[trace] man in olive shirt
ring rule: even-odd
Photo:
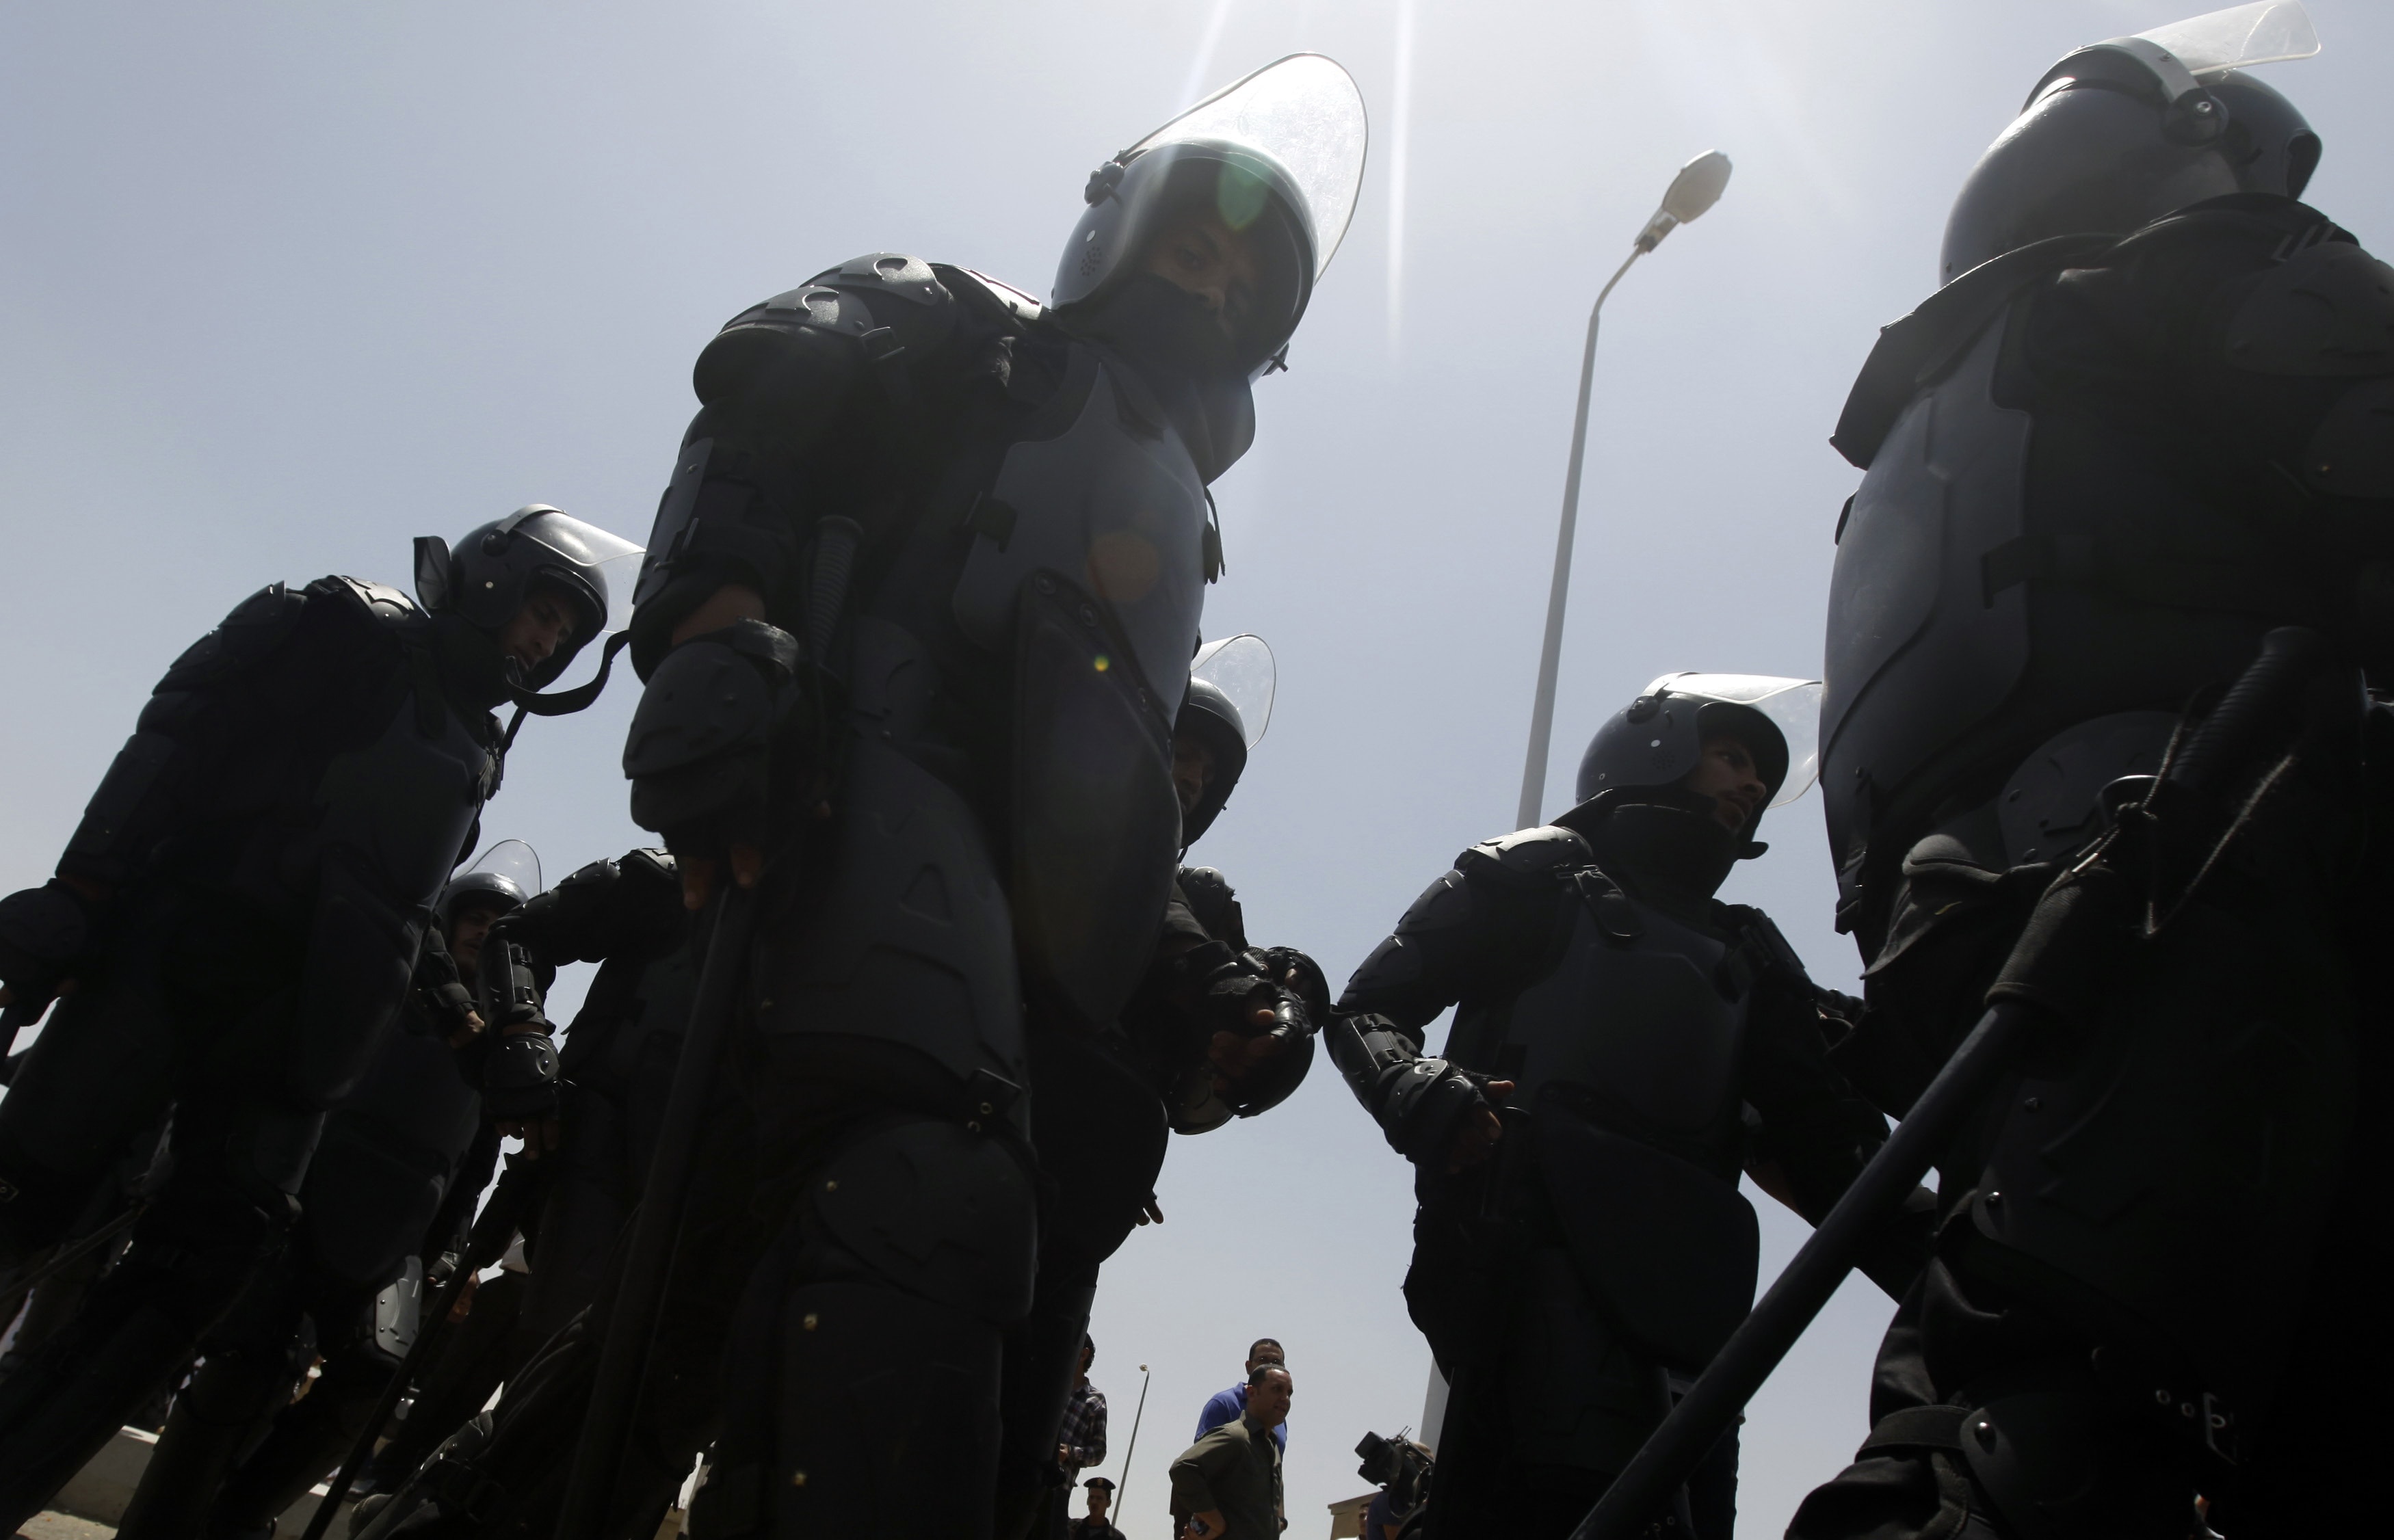
[[[1173,1463],[1170,1472],[1174,1512],[1188,1515],[1192,1540],[1277,1540],[1281,1533],[1282,1482],[1280,1451],[1270,1430],[1286,1419],[1294,1384],[1286,1368],[1276,1362],[1263,1362],[1250,1373],[1245,1408],[1240,1417],[1207,1433]]]

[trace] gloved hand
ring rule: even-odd
[[[670,946],[680,938],[686,926],[675,858],[665,850],[647,849],[632,851],[620,862],[602,860],[585,865],[502,919],[493,931],[523,945],[540,961],[553,967],[574,961],[599,962],[612,956],[651,953]]]
[[[45,1005],[87,959],[92,943],[93,904],[55,877],[43,887],[24,889],[0,900],[0,985],[7,989],[7,1003],[29,1007]]]
[[[723,629],[691,638],[667,653],[651,675],[632,723],[624,757],[625,773],[633,783],[631,808],[634,822],[663,836],[683,869],[686,898],[701,898],[717,862],[728,861],[743,886],[754,882],[766,836],[774,753],[793,746],[786,730],[809,703],[800,677],[800,649],[795,637],[761,620],[743,618]]]
[[[1204,995],[1217,1026],[1210,1035],[1208,1057],[1216,1094],[1239,1116],[1254,1116],[1287,1099],[1310,1068],[1318,1020],[1300,988],[1311,978],[1327,1011],[1327,990],[1317,967],[1300,954],[1285,949],[1239,954],[1215,968],[1206,981]]]
[[[1513,1091],[1513,1084],[1461,1069],[1443,1060],[1424,1058],[1384,1072],[1379,1116],[1389,1145],[1418,1166],[1453,1172],[1484,1161],[1502,1139],[1503,1125],[1495,1106]]]
[[[448,952],[438,930],[429,930],[426,936],[417,962],[414,981],[420,1007],[432,1025],[433,1034],[460,1048],[479,1034],[483,1025],[474,1007],[474,999],[452,954]]]
[[[1294,994],[1302,1006],[1309,1027],[1317,1027],[1330,1019],[1333,1005],[1326,977],[1317,963],[1303,952],[1288,947],[1268,947],[1250,954],[1261,962],[1269,976],[1282,989]]]

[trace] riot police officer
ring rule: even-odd
[[[325,1111],[355,1087],[403,998],[433,895],[469,847],[481,804],[498,784],[503,740],[491,708],[511,700],[538,713],[581,703],[533,694],[611,623],[607,564],[638,549],[551,508],[530,507],[474,531],[454,552],[439,539],[418,541],[419,607],[391,587],[341,576],[259,591],[176,662],[157,689],[69,843],[51,884],[0,900],[0,979],[20,1007],[64,995],[0,1110],[0,1257],[18,1258],[52,1241],[129,1134],[173,1104],[173,1177],[136,1226],[131,1248],[80,1314],[0,1389],[0,1521],[18,1523],[39,1508],[240,1296],[287,1235]]]
[[[1801,723],[1812,691],[1802,680],[1677,674],[1660,678],[1598,730],[1580,765],[1577,804],[1554,823],[1479,844],[1427,890],[1351,979],[1323,1035],[1333,1059],[1394,1148],[1416,1165],[1416,1244],[1405,1294],[1451,1385],[1429,1532],[1441,1537],[1566,1535],[1661,1417],[1675,1376],[1699,1372],[1748,1310],[1756,1283],[1757,1219],[1737,1186],[1741,1171],[1810,1220],[1822,1216],[1887,1134],[1884,1119],[1828,1065],[1823,998],[1768,916],[1713,898],[1736,862],[1762,852],[1754,836],[1767,804],[1809,783],[1779,722]],[[1681,1516],[1703,1540],[1727,1540],[1733,1514],[1736,1449],[1732,1432],[1698,1471]],[[1898,1293],[1926,1244],[1917,1213],[1889,1229],[1869,1264]],[[1443,1056],[1424,1056],[1423,1028],[1460,1002]]]
[[[540,882],[527,846],[506,840],[442,888],[411,994],[356,1087],[333,1107],[299,1196],[301,1216],[290,1247],[202,1343],[204,1361],[181,1393],[118,1531],[133,1539],[190,1533],[199,1514],[208,1534],[257,1535],[333,1465],[379,1396],[415,1326],[414,1307],[428,1267],[448,1249],[489,1178],[498,1142],[483,1126],[480,1090],[490,1042],[460,981],[478,972],[492,923],[520,905]],[[321,1375],[297,1402],[291,1394],[312,1356],[323,1362]]]
[[[1976,1020],[2042,891],[2107,829],[2105,787],[2154,775],[2200,691],[2238,675],[2272,626],[2308,626],[2379,688],[2391,678],[2394,476],[2383,406],[2394,393],[2394,272],[2299,198],[2322,144],[2288,99],[2240,67],[2316,51],[2299,6],[2241,8],[2078,49],[2051,67],[1966,180],[1946,225],[1941,289],[1884,335],[1848,398],[1835,443],[1867,473],[1842,522],[1830,607],[1822,771],[1845,923],[1868,961],[1873,1094],[1900,1112]],[[2213,860],[2138,860],[2151,834],[2110,842],[2094,865],[2153,894],[2145,915],[2112,926],[2111,967],[1942,1157],[1940,1250],[1881,1349],[1870,1435],[1848,1470],[1806,1501],[1792,1534],[2183,1535],[2198,1491],[2226,1533],[2347,1533],[2377,1521],[2374,1398],[2390,1357],[2372,1282],[2383,1276],[2383,1033],[2363,1031],[2380,906],[2381,737],[2364,746],[2362,698],[2348,685]]]
[[[670,853],[639,849],[584,866],[509,918],[503,934],[547,969],[576,961],[599,963],[559,1055],[560,1097],[554,1144],[513,1158],[489,1208],[520,1215],[522,1270],[501,1294],[485,1287],[474,1297],[468,1329],[450,1335],[435,1361],[424,1369],[409,1414],[375,1456],[359,1491],[395,1489],[600,1295],[607,1266],[640,1191],[677,1058],[695,976],[686,944],[691,928]],[[667,1356],[684,1357],[669,1325],[662,1330]]]
[[[1255,430],[1251,382],[1278,365],[1352,208],[1363,146],[1360,97],[1336,64],[1305,55],[1274,65],[1118,154],[1091,177],[1047,306],[969,270],[893,253],[862,256],[734,318],[699,358],[700,405],[659,509],[631,652],[647,686],[625,754],[635,820],[664,836],[693,908],[730,880],[756,888],[758,923],[726,1087],[741,1105],[707,1120],[662,1319],[723,1337],[719,1443],[694,1524],[717,1534],[987,1534],[993,1505],[1002,1336],[1029,1308],[1036,1261],[1024,997],[1096,1032],[1115,1018],[1148,965],[1180,840],[1168,744],[1221,543],[1205,487],[1245,453]],[[584,1402],[564,1338],[520,1377],[523,1414],[464,1434],[437,1464],[438,1534],[524,1520],[559,1495],[561,1453],[534,1430],[533,1399]],[[682,1392],[639,1397],[641,1426],[605,1468],[612,1524],[667,1496],[707,1431]],[[433,1523],[402,1493],[367,1532]],[[604,1299],[589,1329],[613,1329]],[[659,1352],[658,1372],[693,1372]]]
[[[1251,949],[1235,893],[1217,869],[1180,865],[1145,973],[1114,1025],[1095,1033],[1035,1007],[1025,1020],[1035,1099],[1030,1126],[1043,1180],[1038,1266],[1030,1311],[1006,1336],[1003,1383],[999,1535],[1051,1533],[1061,1528],[1070,1494],[1053,1460],[1101,1268],[1136,1227],[1162,1218],[1153,1196],[1172,1133],[1203,1134],[1278,1105],[1299,1086],[1313,1059],[1312,1038],[1281,1020],[1290,994],[1309,1004],[1309,1021],[1326,1016],[1326,989],[1317,965],[1293,948]],[[1238,783],[1269,706],[1269,686],[1245,710],[1205,674],[1227,647],[1269,658],[1259,638],[1243,635],[1201,652],[1175,724],[1173,767],[1184,842],[1182,854],[1213,825]]]

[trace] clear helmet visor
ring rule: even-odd
[[[1239,714],[1247,746],[1251,749],[1264,737],[1270,717],[1276,687],[1276,666],[1270,648],[1258,636],[1244,633],[1202,646],[1191,664],[1190,678],[1207,682],[1222,691]]]
[[[542,508],[514,526],[514,533],[595,573],[604,591],[606,614],[600,629],[602,634],[622,630],[630,623],[635,587],[645,549],[641,546],[557,510]]]
[[[1173,144],[1193,141],[1250,151],[1282,168],[1305,205],[1297,211],[1312,236],[1314,278],[1325,270],[1351,219],[1362,180],[1368,135],[1363,99],[1354,81],[1339,64],[1319,54],[1296,54],[1273,62],[1209,97],[1134,145],[1120,160]]]
[[[543,891],[542,869],[538,857],[530,845],[521,839],[510,838],[496,842],[485,849],[466,870],[463,875],[484,874],[499,876],[511,882],[528,898]]]
[[[2136,37],[2170,54],[2199,80],[2232,70],[2270,62],[2312,57],[2322,50],[2318,37],[2300,0],[2263,0],[2201,15],[2138,33]]]
[[[1787,772],[1768,806],[1773,809],[1798,799],[1817,779],[1820,706],[1822,691],[1822,681],[1754,675],[1682,672],[1659,677],[1642,693],[1656,697],[1670,695],[1690,696],[1750,707],[1769,719],[1785,740],[1789,757]]]

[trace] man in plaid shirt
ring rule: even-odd
[[[1088,1371],[1094,1360],[1094,1342],[1085,1336],[1073,1386],[1070,1392],[1059,1429],[1057,1460],[1064,1480],[1052,1494],[1046,1510],[1050,1519],[1042,1527],[1050,1534],[1061,1534],[1069,1511],[1069,1492],[1077,1485],[1081,1470],[1103,1463],[1107,1448],[1107,1403],[1104,1395],[1088,1383]]]

